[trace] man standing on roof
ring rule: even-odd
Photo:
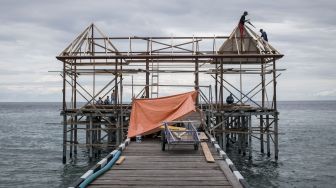
[[[267,33],[262,29],[260,29],[261,34],[261,38],[262,38],[266,41],[268,42]]]
[[[240,36],[243,37],[244,35],[244,26],[245,22],[249,21],[245,19],[247,18],[245,18],[248,14],[247,10],[246,12],[245,10],[243,14],[241,17],[238,25],[240,32]]]

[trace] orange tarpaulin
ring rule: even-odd
[[[193,91],[191,92],[176,95],[159,98],[151,99],[137,99],[133,100],[130,122],[128,133],[128,137],[133,137],[139,135],[144,135],[152,133],[158,131],[163,121],[173,121],[178,119],[186,115],[191,112],[196,112],[195,103],[197,95],[197,91]]]

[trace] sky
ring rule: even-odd
[[[62,82],[58,73],[48,71],[61,71],[61,63],[54,58],[82,31],[90,24],[93,23],[110,36],[204,36],[223,35],[228,36],[236,25],[243,11],[247,10],[249,13],[248,17],[257,28],[262,28],[268,33],[269,43],[286,56],[278,62],[278,67],[286,69],[278,79],[278,100],[336,100],[336,55],[335,51],[336,37],[336,1],[330,0],[309,1],[299,0],[266,1],[246,0],[225,1],[221,0],[206,1],[194,0],[175,0],[171,1],[157,0],[136,0],[120,1],[112,0],[100,1],[76,0],[68,1],[62,0],[56,1],[38,0],[28,1],[0,0],[0,62],[1,66],[0,83],[0,102],[34,102],[61,101]]]

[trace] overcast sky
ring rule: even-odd
[[[50,70],[61,70],[61,63],[54,58],[86,27],[93,22],[102,30],[110,36],[181,36],[204,35],[208,36],[219,35],[229,35],[237,23],[243,11],[247,10],[254,25],[267,31],[271,44],[286,56],[279,63],[279,67],[288,69],[279,77],[278,86],[278,100],[336,100],[336,55],[335,51],[336,37],[336,0],[321,0],[317,1],[295,0],[269,1],[243,0],[227,1],[220,0],[212,1],[182,0],[168,1],[163,0],[93,1],[76,0],[68,1],[48,1],[44,0],[28,1],[0,0],[0,60],[1,64],[0,85],[0,101],[61,101],[61,79],[57,74],[48,72]]]

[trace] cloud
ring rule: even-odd
[[[88,0],[60,1],[46,1],[42,0],[17,2],[9,0],[2,0],[0,10],[0,60],[1,66],[0,85],[1,89],[0,100],[5,101],[17,100],[15,97],[24,93],[27,100],[32,101],[59,101],[61,96],[60,90],[62,83],[58,73],[47,73],[51,70],[61,70],[62,66],[55,58],[83,29],[93,22],[104,32],[110,36],[181,36],[204,35],[208,36],[228,35],[236,25],[241,13],[245,10],[250,11],[248,16],[254,25],[267,31],[271,44],[286,56],[278,63],[277,67],[287,69],[279,79],[278,91],[280,100],[296,99],[300,100],[335,99],[334,90],[336,81],[335,64],[336,55],[333,50],[336,42],[336,13],[334,9],[336,2],[331,0],[311,1],[298,0],[298,1],[285,0],[280,3],[271,1],[251,1],[243,0],[229,1],[215,0],[210,2],[198,0],[175,0],[171,1],[157,0],[148,0],[142,1],[134,0],[124,1],[112,0],[92,1]],[[193,82],[193,75],[188,75],[185,80],[181,75],[162,76],[162,81],[184,84]],[[206,86],[212,82],[211,78],[205,76],[200,82]],[[89,78],[82,79],[83,85],[90,84]],[[235,77],[227,77],[233,83],[239,83]],[[137,78],[139,82],[144,83],[143,78]],[[161,93],[169,93],[164,88]],[[125,82],[131,82],[129,77]]]
[[[336,97],[336,89],[333,89],[329,90],[321,91],[315,94],[316,96],[321,97]]]

